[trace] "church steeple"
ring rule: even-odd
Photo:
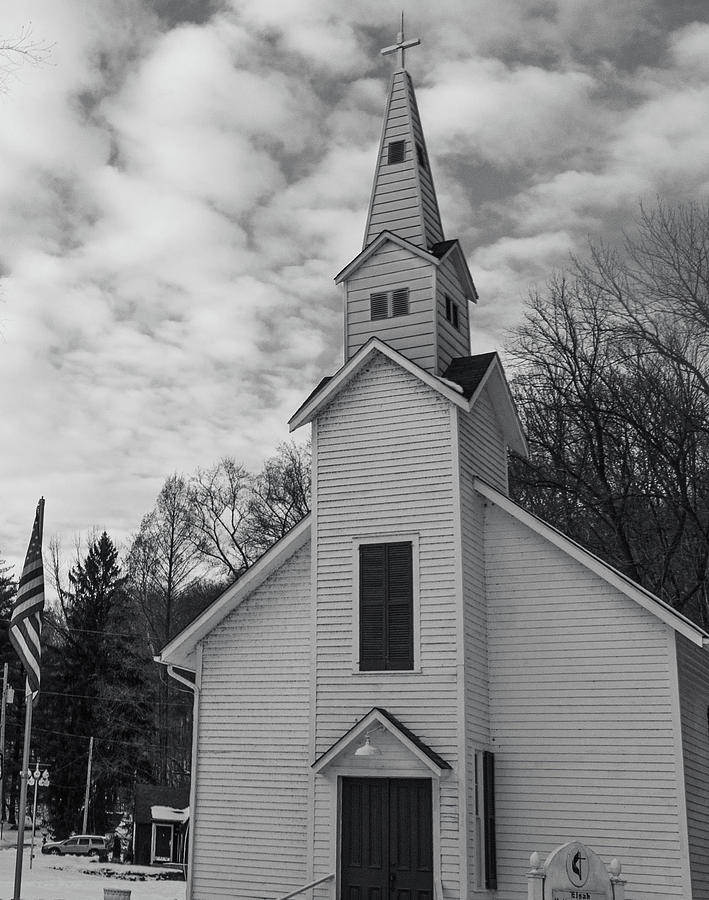
[[[403,23],[395,44],[381,51],[385,55],[397,53],[399,65],[391,78],[362,251],[335,279],[345,287],[345,360],[350,360],[373,336],[433,375],[444,375],[453,360],[470,354],[468,304],[478,298],[465,258],[457,240],[445,240],[412,81],[405,67],[405,51],[421,42],[417,39],[405,40]]]
[[[405,67],[405,50],[420,43],[420,38],[405,40],[402,14],[401,30],[397,36],[397,42],[381,51],[382,55],[397,54],[399,64],[391,79],[364,238],[365,247],[384,230],[388,230],[427,250],[443,240],[443,231],[412,81]]]

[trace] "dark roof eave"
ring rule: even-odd
[[[473,396],[488,370],[498,356],[495,351],[471,356],[454,358],[442,376],[445,380],[452,381],[460,387],[466,400],[470,400]]]

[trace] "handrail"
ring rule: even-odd
[[[320,884],[335,878],[335,873],[331,873],[299,888],[292,892],[277,899],[279,900],[288,900]]]

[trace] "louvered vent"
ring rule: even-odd
[[[371,320],[375,320],[386,319],[388,316],[388,297],[387,293],[375,293],[370,295],[370,314]]]
[[[392,293],[392,316],[396,316],[407,315],[409,311],[409,292],[408,288],[394,290]]]
[[[403,140],[398,140],[396,141],[390,141],[388,147],[387,160],[388,164],[395,164],[404,162],[406,142]]]

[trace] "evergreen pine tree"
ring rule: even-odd
[[[54,762],[54,776],[50,790],[50,809],[55,831],[67,832],[81,827],[89,738],[95,738],[88,826],[92,832],[103,833],[115,824],[111,814],[129,806],[135,779],[144,780],[149,770],[149,746],[152,740],[151,708],[154,700],[150,695],[146,674],[151,658],[118,563],[118,551],[105,531],[90,547],[84,561],[79,560],[69,574],[70,590],[60,596],[61,609],[55,621],[55,640],[47,664],[48,683],[44,701],[50,700],[45,720],[53,721],[55,727],[48,728],[43,745],[43,763]]]

